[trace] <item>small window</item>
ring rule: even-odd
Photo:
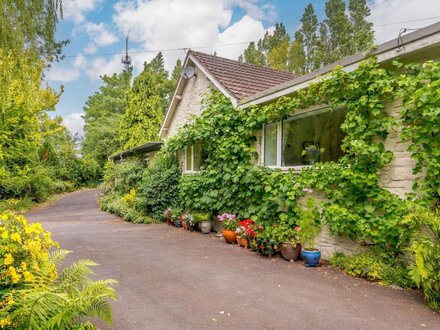
[[[277,130],[278,123],[271,123],[266,125],[265,124],[264,133],[264,164],[267,166],[277,166],[277,138],[278,128]]]
[[[202,145],[200,143],[196,143],[195,145],[189,146],[185,148],[184,159],[185,168],[184,166],[184,172],[190,172],[199,171],[202,164],[206,157],[203,151]]]

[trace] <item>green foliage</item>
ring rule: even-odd
[[[131,148],[150,141],[154,141],[158,139],[158,133],[167,104],[169,95],[175,86],[168,80],[168,72],[164,69],[162,53],[160,53],[149,63],[144,63],[144,70],[134,79],[133,84],[127,94],[127,108],[121,119],[120,126],[120,141],[123,149]]]
[[[281,243],[289,243],[293,245],[298,244],[296,243],[301,243],[300,236],[301,232],[299,227],[294,228],[290,225],[289,225],[284,222],[282,222],[278,224],[272,229],[271,228],[272,236],[272,237],[276,243],[280,244]]]
[[[402,138],[411,142],[409,149],[417,163],[414,172],[417,173],[423,173],[423,178],[419,179],[415,182],[415,188],[418,193],[432,205],[437,208],[440,204],[440,127],[438,123],[440,112],[440,62],[429,62],[419,65],[406,65],[406,73],[403,73],[399,82],[401,88],[400,94],[403,98],[404,109],[401,113],[403,126]]]
[[[415,261],[410,267],[410,276],[417,286],[422,288],[424,293],[427,305],[432,308],[440,311],[440,219],[440,210],[432,212],[422,208],[418,208],[404,219],[403,224],[409,228],[410,236],[410,241],[409,250],[414,256]]]
[[[314,200],[310,198],[307,201],[307,206],[305,210],[301,210],[297,224],[301,228],[299,234],[300,240],[303,245],[305,249],[313,250],[315,246],[315,239],[319,233],[321,229],[320,215],[316,204]]]
[[[62,270],[61,277],[56,273],[67,252],[59,250],[49,253],[50,249],[59,245],[51,239],[51,234],[43,229],[40,223],[29,224],[22,215],[9,212],[0,213],[0,275],[2,279],[0,286],[0,327],[27,329],[77,329],[82,327],[95,328],[88,318],[97,317],[111,324],[111,308],[107,298],[117,298],[112,286],[116,282],[112,280],[103,280],[94,282],[87,276],[94,273],[88,268],[97,264],[87,260],[81,260]]]
[[[85,134],[82,143],[82,154],[89,159],[94,161],[99,164],[99,168],[103,168],[109,156],[116,152],[121,147],[119,139],[119,129],[121,117],[125,112],[127,100],[126,99],[126,93],[130,87],[130,82],[132,75],[132,70],[129,71],[102,77],[103,84],[97,92],[89,97],[84,108],[84,118],[85,122],[84,131]],[[102,171],[98,171],[98,177],[102,176]]]
[[[26,287],[18,290],[14,293],[14,304],[10,316],[12,324],[28,329],[98,329],[89,319],[96,317],[111,325],[112,321],[112,309],[108,299],[116,299],[116,293],[112,286],[117,282],[111,279],[92,281],[89,276],[95,274],[89,267],[98,265],[90,260],[80,260],[63,269],[60,278],[49,280],[40,274],[41,280],[36,277],[40,284]],[[62,251],[55,254],[58,264],[62,261],[68,251]]]
[[[407,267],[404,262],[400,261],[387,260],[388,263],[382,260],[381,257],[369,252],[367,253],[358,253],[351,256],[347,256],[338,252],[330,261],[330,264],[338,267],[344,270],[348,275],[360,277],[372,281],[376,281],[382,284],[389,285],[396,285],[407,288],[414,288],[415,284],[411,278]]]
[[[26,0],[22,1],[8,0],[2,0],[2,4],[0,8],[0,49],[2,49],[7,53],[11,52],[17,55],[21,54],[26,51],[34,53],[34,58],[42,57],[49,62],[60,57],[61,47],[67,42],[57,42],[55,36],[56,25],[59,17],[62,17],[62,0]]]
[[[193,221],[196,222],[211,221],[211,214],[207,212],[206,212],[197,211],[192,213],[193,215]]]
[[[169,207],[173,208],[181,204],[179,196],[179,185],[181,177],[181,171],[177,159],[174,155],[161,155],[156,156],[152,163],[148,166],[143,174],[141,182],[139,182],[137,208],[141,212],[143,212],[151,216],[156,219],[161,219],[163,212]]]

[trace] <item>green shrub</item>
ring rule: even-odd
[[[440,210],[432,212],[425,210],[418,210],[413,213],[409,214],[404,220],[403,224],[407,226],[411,232],[409,251],[413,253],[414,257],[414,262],[410,267],[410,274],[417,286],[423,289],[424,294],[427,305],[432,308],[440,311]]]
[[[121,217],[125,220],[134,223],[146,223],[144,224],[152,223],[156,223],[157,221],[151,217],[143,213],[136,210],[133,206],[128,204],[124,202],[123,197],[119,197],[118,195],[107,195],[100,198],[100,206],[102,210],[115,214]]]
[[[389,263],[385,263],[380,256],[378,256],[371,252],[364,253],[359,253],[349,256],[339,253],[338,253],[330,260],[330,264],[338,267],[345,271],[349,275],[359,277],[372,281],[376,281],[388,285],[392,284],[408,288],[414,288],[415,284],[411,279],[408,268],[403,261],[401,262],[394,260]]]
[[[169,207],[173,208],[181,204],[179,196],[179,186],[181,174],[177,158],[173,155],[166,156],[166,155],[159,154],[144,172],[138,191],[137,210],[150,215],[156,219],[162,219],[163,212]]]

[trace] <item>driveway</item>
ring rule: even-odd
[[[278,258],[266,258],[237,246],[224,243],[223,239],[199,233],[193,233],[164,225],[138,225],[129,223],[114,215],[100,211],[96,202],[97,190],[86,190],[65,195],[47,207],[34,210],[27,215],[29,220],[42,222],[45,229],[49,230],[64,249],[73,250],[70,259],[89,258],[100,264],[95,270],[101,278],[113,278],[119,282],[116,288],[120,298],[114,304],[114,329],[352,329],[440,329],[440,315],[424,307],[422,295],[418,292],[384,287],[345,275],[338,270],[325,266],[314,269],[305,268],[301,262],[288,262]]]

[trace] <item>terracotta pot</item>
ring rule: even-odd
[[[237,235],[235,231],[229,230],[223,230],[223,236],[227,244],[228,243],[235,243],[236,241],[236,237]]]
[[[199,223],[199,225],[200,229],[203,234],[209,234],[211,231],[212,225],[211,221],[203,221]]]
[[[244,238],[238,238],[237,236],[237,242],[239,246],[245,247],[246,250],[249,246],[249,242],[248,239]]]
[[[173,224],[171,219],[166,219],[166,224],[170,226]]]
[[[291,260],[296,261],[300,259],[301,253],[301,244],[297,243],[294,247],[291,243],[280,243],[279,245],[279,249],[283,258],[290,261]]]
[[[188,230],[189,230],[189,225],[186,221],[182,221],[182,225],[183,229]]]

